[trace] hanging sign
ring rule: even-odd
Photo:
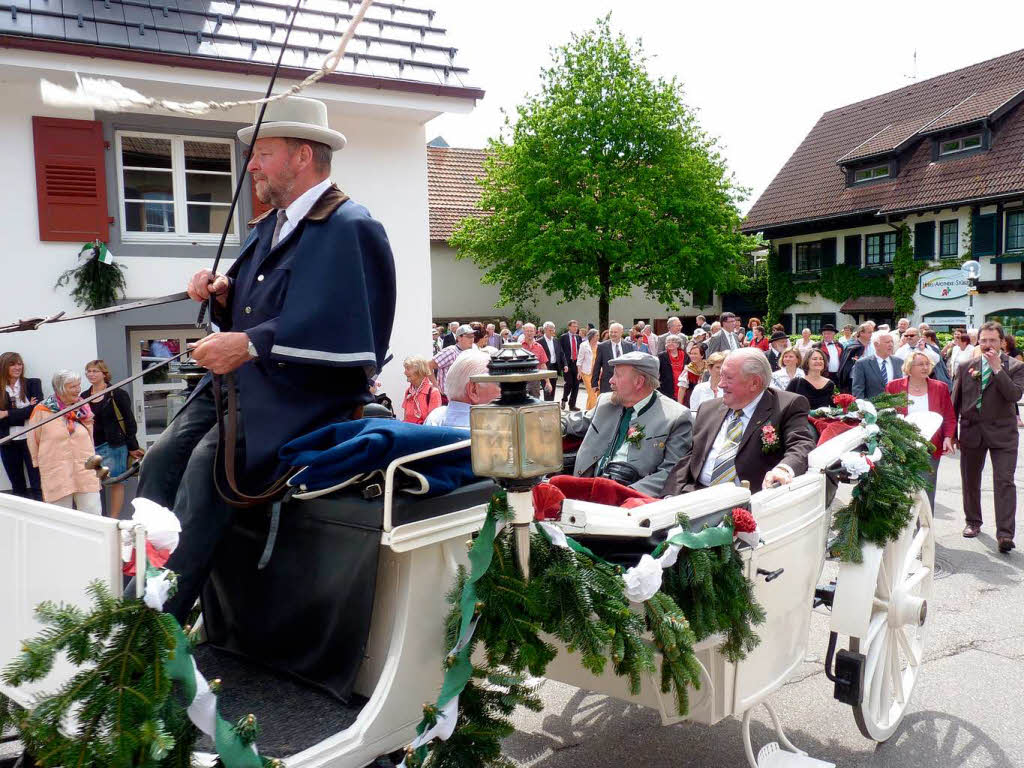
[[[919,287],[919,292],[922,297],[943,300],[951,300],[967,296],[969,287],[967,276],[959,269],[943,269],[920,274]]]

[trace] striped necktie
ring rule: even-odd
[[[736,477],[735,460],[739,443],[743,433],[742,410],[735,410],[727,428],[726,438],[718,455],[712,473],[710,482],[711,486],[723,483],[734,482]]]
[[[881,381],[882,379],[882,388],[884,391],[888,381],[888,363],[887,365],[888,358],[884,359],[879,358]]]
[[[981,367],[980,385],[979,394],[976,403],[976,409],[981,411],[984,390],[988,387],[991,374],[991,369],[987,362],[983,359]]]

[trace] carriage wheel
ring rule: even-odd
[[[878,742],[885,742],[897,729],[905,713],[922,666],[924,625],[927,615],[927,602],[931,597],[933,584],[935,544],[931,510],[926,496],[922,490],[915,499],[910,523],[897,541],[889,543],[883,551],[878,571],[870,621],[865,637],[850,637],[850,650],[866,656],[862,704],[853,708],[856,724],[864,736]]]

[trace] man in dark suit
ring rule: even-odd
[[[770,388],[771,370],[765,355],[757,348],[743,348],[729,354],[722,366],[720,385],[723,397],[705,401],[696,412],[691,453],[679,461],[669,474],[662,496],[670,496],[720,484],[738,484],[748,481],[752,492],[789,482],[807,470],[808,456],[815,444],[808,425],[808,401],[804,396]]]
[[[596,376],[600,393],[612,391],[610,382],[613,371],[610,361],[628,352],[636,351],[634,345],[630,342],[622,339],[623,327],[620,323],[612,323],[609,327],[609,339],[598,344],[592,376]]]
[[[822,341],[815,344],[814,347],[822,351],[826,359],[826,368],[824,375],[838,385],[838,377],[843,347],[836,338],[836,327],[831,324],[826,324],[821,327]]]
[[[561,357],[562,372],[564,377],[564,385],[561,405],[563,409],[568,405],[569,411],[577,411],[576,401],[579,388],[579,379],[577,365],[577,355],[583,340],[579,333],[579,323],[575,320],[570,320],[567,326],[568,331],[559,338]]]
[[[556,329],[553,322],[544,322],[542,337],[538,340],[547,355],[546,367],[557,374],[551,381],[552,387],[544,391],[544,400],[553,402],[557,380],[557,376],[561,372],[563,364],[560,341],[556,334]]]
[[[784,332],[776,331],[771,334],[769,350],[766,355],[772,370],[775,371],[779,369],[781,356],[788,346],[789,338]]]
[[[894,344],[891,334],[883,333],[878,335],[873,344],[875,353],[873,357],[863,357],[853,366],[852,383],[852,393],[855,397],[870,400],[885,392],[885,388],[889,381],[903,377],[902,361],[892,356]]]
[[[708,343],[708,356],[717,352],[728,352],[741,348],[742,344],[738,333],[739,323],[736,315],[729,312],[723,312],[719,318],[722,328],[719,332],[713,335]]]
[[[442,348],[455,345],[457,340],[456,331],[460,325],[459,321],[451,321],[448,326],[449,330],[443,337]]]
[[[853,339],[843,350],[840,360],[838,376],[838,385],[840,392],[850,394],[852,387],[852,377],[854,364],[865,355],[865,351],[870,347],[872,332],[867,324],[860,324],[857,328]]]
[[[982,356],[964,361],[957,372],[952,396],[954,409],[959,418],[960,465],[966,523],[963,536],[969,538],[977,537],[982,525],[981,502],[981,482],[986,453],[990,456],[993,474],[993,491],[998,547],[1000,552],[1007,553],[1014,548],[1016,501],[1017,494],[1014,479],[1019,440],[1015,406],[1024,393],[1024,365],[1000,352],[1004,331],[997,322],[985,322],[979,330],[978,340]]]

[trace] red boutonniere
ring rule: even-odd
[[[633,425],[628,428],[625,440],[635,447],[639,447],[641,442],[645,437],[645,430],[643,425]]]
[[[766,425],[761,429],[762,449],[763,453],[768,454],[779,450],[779,440],[778,435],[775,429],[772,425]]]
[[[837,407],[841,407],[844,414],[847,413],[849,408],[857,399],[851,394],[838,394],[833,397],[833,402]]]
[[[736,507],[731,512],[734,534],[745,533],[752,533],[757,530],[757,525],[755,520],[750,511],[744,508]]]

